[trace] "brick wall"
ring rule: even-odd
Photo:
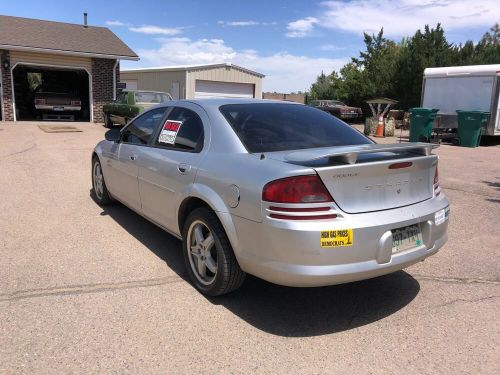
[[[0,51],[0,62],[2,65],[1,72],[2,70],[1,79],[2,94],[3,102],[1,103],[3,110],[3,121],[13,121],[14,119],[13,106],[12,89],[10,73],[10,68],[5,70],[4,64],[7,60],[10,66],[10,56],[9,51]]]
[[[116,60],[109,59],[93,58],[92,61],[92,84],[93,106],[93,122],[101,123],[104,122],[102,109],[103,105],[110,103],[113,99],[113,70]],[[118,73],[117,82],[119,81],[119,66],[117,66]]]

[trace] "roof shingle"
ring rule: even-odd
[[[91,26],[85,27],[81,25],[33,19],[0,15],[0,49],[24,49],[29,48],[40,49],[46,52],[50,51],[62,53],[65,52],[76,54],[88,55],[103,55],[103,57],[138,60],[137,54],[133,51],[112,32],[108,28]]]

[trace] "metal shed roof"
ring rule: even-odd
[[[233,68],[262,78],[266,75],[229,63],[219,63],[215,64],[203,64],[191,65],[171,66],[155,67],[145,68],[141,68],[123,69],[120,71],[125,73],[129,72],[147,72],[170,71],[189,71],[201,69],[208,69],[213,68],[228,67]]]
[[[34,19],[0,15],[0,49],[13,50],[20,50],[60,54],[67,54],[83,56],[131,60],[139,60],[137,54],[133,51],[112,32],[108,28],[65,23]]]

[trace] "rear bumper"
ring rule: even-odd
[[[332,220],[322,220],[314,222],[294,222],[265,218],[261,224],[233,216],[233,220],[238,238],[238,245],[235,252],[241,267],[244,271],[276,284],[299,287],[320,286],[338,284],[371,278],[400,270],[435,254],[447,241],[448,219],[436,226],[435,213],[450,206],[442,193],[441,196],[410,206],[380,212],[348,215]],[[398,253],[392,253],[392,235],[390,230],[419,223],[422,231],[423,245]],[[337,229],[353,229],[353,246],[322,248],[320,244],[320,231]]]
[[[81,106],[61,105],[35,105],[35,108],[38,110],[51,111],[56,112],[75,111],[79,111],[81,110]]]
[[[340,113],[339,116],[342,119],[353,119],[362,117],[362,114],[356,113]]]

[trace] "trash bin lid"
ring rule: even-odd
[[[420,107],[410,108],[410,112],[417,113],[436,113],[440,110],[439,109],[429,108]]]
[[[490,114],[490,112],[477,110],[456,110],[457,113],[463,113],[480,114],[489,116]]]

